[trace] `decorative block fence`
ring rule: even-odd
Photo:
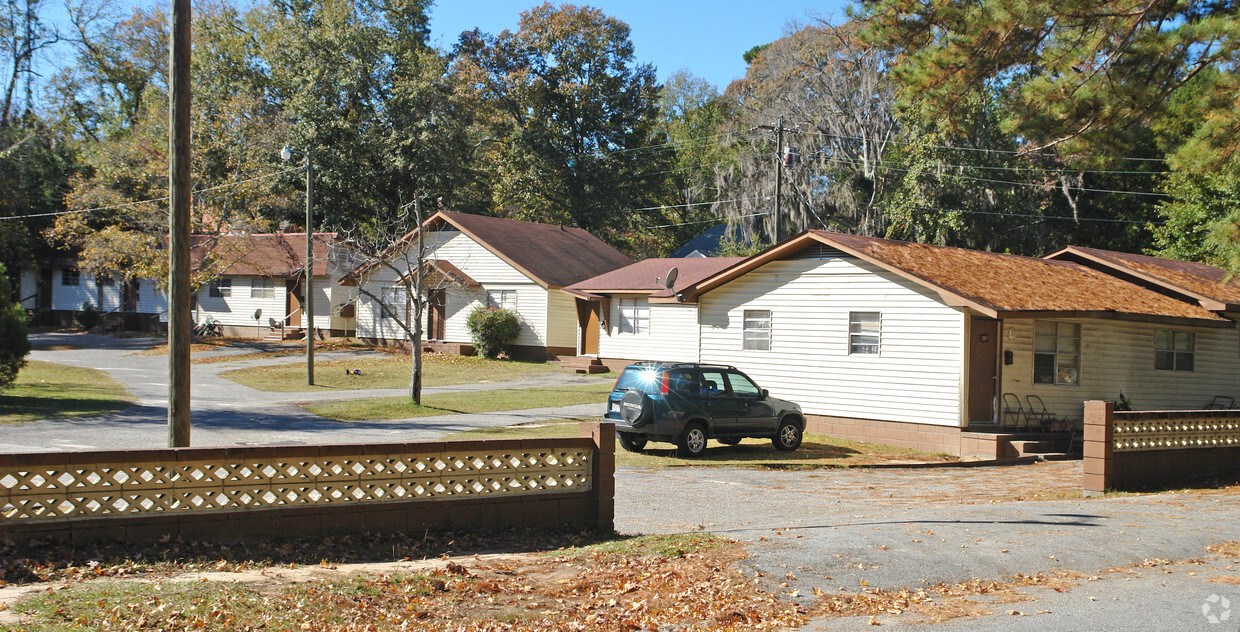
[[[50,535],[79,542],[102,540],[149,541],[164,535],[225,538],[301,536],[370,532],[419,532],[428,528],[475,528],[525,526],[559,526],[612,530],[614,514],[614,425],[582,422],[580,438],[233,448],[189,448],[122,451],[66,452],[0,455],[0,532],[22,537]]]
[[[1240,477],[1240,410],[1213,410],[1116,412],[1112,402],[1089,401],[1085,403],[1084,424],[1084,468],[1083,487],[1086,492],[1163,488],[1194,479]]]

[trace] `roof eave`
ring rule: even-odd
[[[1207,318],[1188,317],[1168,315],[1129,313],[1100,310],[1014,310],[1001,312],[999,318],[1004,319],[1056,318],[1090,318],[1120,320],[1218,328],[1231,328],[1235,326],[1235,322],[1221,317]]]

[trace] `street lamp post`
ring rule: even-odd
[[[280,156],[283,161],[289,161],[294,153],[299,154],[306,159],[306,251],[304,263],[304,295],[303,306],[307,325],[306,330],[306,349],[307,385],[314,385],[314,317],[312,287],[313,263],[313,165],[310,153],[292,149],[287,145],[280,151]]]

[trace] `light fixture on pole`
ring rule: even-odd
[[[286,145],[280,152],[281,159],[286,162],[291,159],[294,152],[306,158],[306,249],[303,274],[304,278],[303,308],[305,313],[307,380],[307,385],[314,385],[314,316],[312,286],[313,264],[313,165],[310,153],[293,149]]]

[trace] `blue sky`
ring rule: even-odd
[[[637,62],[655,64],[661,81],[677,70],[684,68],[714,84],[721,90],[732,80],[743,77],[745,70],[742,54],[756,45],[772,41],[782,36],[789,21],[810,22],[816,14],[842,19],[848,2],[841,0],[690,1],[664,0],[595,0],[576,4],[588,4],[624,21],[630,26]],[[431,11],[431,38],[434,45],[449,49],[456,41],[459,33],[476,28],[491,34],[517,27],[521,12],[540,3],[536,0],[437,0]]]

